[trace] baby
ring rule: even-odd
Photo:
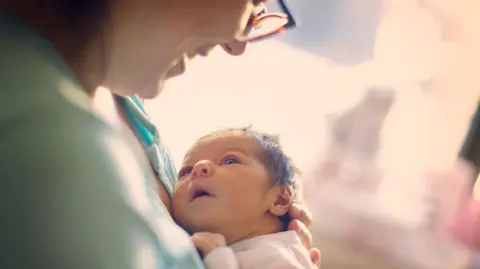
[[[173,214],[177,222],[192,235],[192,239],[203,258],[207,269],[235,269],[239,268],[248,269],[278,269],[283,268],[294,269],[315,268],[311,261],[308,251],[304,248],[294,231],[286,231],[285,227],[287,212],[293,200],[296,170],[291,161],[284,153],[276,137],[247,128],[222,130],[214,132],[197,140],[185,156],[172,201]]]

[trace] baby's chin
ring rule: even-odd
[[[198,232],[206,232],[219,233],[220,231],[219,229],[221,225],[220,225],[219,221],[215,220],[211,214],[205,214],[202,216],[192,216],[181,218],[177,218],[176,220],[181,227],[191,234]]]
[[[180,226],[190,234],[193,234],[199,232],[203,232],[220,233],[220,232],[216,227],[215,225],[203,223],[188,223],[190,224],[183,223],[179,223]]]

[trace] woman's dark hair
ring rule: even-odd
[[[18,3],[12,2],[8,5],[18,9],[29,10],[29,13],[38,13],[50,18],[49,23],[61,23],[61,25],[55,25],[57,26],[61,26],[63,31],[71,37],[81,37],[87,40],[99,29],[106,19],[110,0],[40,0],[30,1],[22,0]],[[44,26],[48,27],[50,25],[46,24]]]
[[[66,28],[78,34],[87,34],[92,31],[96,31],[103,22],[107,15],[109,0],[52,0],[56,3],[57,12],[64,15],[66,22]]]
[[[65,34],[80,37],[91,38],[91,33],[95,33],[105,21],[107,19],[109,6],[111,0],[24,0],[5,0],[0,2],[0,11],[14,16],[30,24],[34,24],[48,29],[61,27]]]

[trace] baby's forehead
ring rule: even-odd
[[[256,155],[262,151],[259,146],[254,139],[241,132],[229,132],[227,133],[222,133],[212,134],[208,136],[198,139],[195,143],[187,152],[184,158],[184,162],[190,159],[202,159],[215,156],[230,151],[238,151],[246,155]]]

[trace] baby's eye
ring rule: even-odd
[[[236,157],[228,157],[224,159],[223,158],[222,164],[227,165],[234,164],[238,163],[238,161]]]
[[[180,178],[184,177],[192,172],[192,167],[183,167],[178,174],[178,178],[180,179]]]

